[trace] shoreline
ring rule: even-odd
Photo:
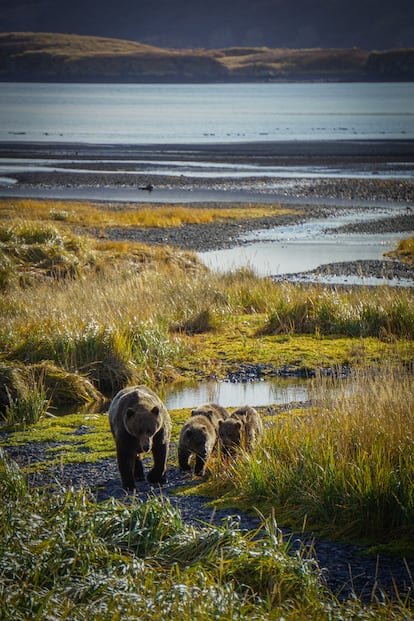
[[[142,229],[107,229],[109,239],[126,239],[156,245],[168,245],[198,252],[242,246],[241,234],[260,229],[295,224],[308,220],[334,216],[342,210],[361,212],[375,208],[385,209],[384,217],[338,229],[338,233],[345,235],[353,231],[366,233],[405,232],[408,236],[414,232],[414,174],[403,179],[385,179],[375,176],[376,165],[398,161],[403,169],[414,166],[414,140],[283,141],[191,144],[113,145],[41,142],[35,143],[15,142],[0,142],[0,159],[33,159],[49,161],[50,169],[2,173],[16,182],[10,185],[0,185],[0,197],[7,199],[30,198],[61,200],[85,200],[115,206],[123,203],[157,205],[181,203],[201,207],[230,207],[242,204],[278,203],[291,209],[291,215],[226,222],[217,222],[207,225],[187,225],[179,227]],[[295,276],[318,279],[326,273],[345,278],[362,272],[376,278],[391,274],[391,278],[414,281],[414,268],[384,257],[384,261],[329,263]],[[339,176],[303,178],[293,177],[260,176],[260,170],[270,166],[293,166],[302,165],[329,165],[344,170],[348,166],[367,165],[374,176],[355,178]],[[172,175],[168,161],[180,164],[207,162],[212,165],[208,176],[191,173]],[[237,165],[255,164],[259,170],[247,178],[237,178]],[[214,177],[215,166],[221,164],[235,165],[234,174]],[[143,170],[139,158],[158,166],[156,175]],[[88,169],[81,172],[73,169],[71,158],[87,163]],[[53,158],[68,158],[54,171]],[[149,183],[155,187],[153,191],[142,190]],[[285,275],[287,281],[294,276]]]
[[[135,154],[143,154],[155,157],[170,155],[180,159],[184,154],[195,158],[204,157],[236,158],[240,161],[255,158],[263,158],[267,160],[284,158],[313,158],[341,158],[372,159],[396,157],[406,158],[410,161],[414,161],[414,139],[352,139],[343,139],[275,141],[276,140],[223,142],[165,143],[102,143],[46,141],[0,141],[0,157],[14,157],[31,154],[48,157],[58,154],[99,157],[105,155],[114,155],[121,158]]]

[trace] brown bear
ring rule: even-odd
[[[179,465],[182,470],[190,470],[191,468],[189,461],[192,454],[195,454],[195,467],[194,471],[196,475],[204,476],[207,462],[217,443],[219,423],[227,418],[229,414],[225,408],[216,404],[210,403],[200,406],[192,411],[192,415],[183,426],[180,434],[178,448],[178,457]]]
[[[263,432],[263,428],[260,416],[256,410],[249,406],[242,406],[234,411],[228,419],[219,422],[219,437],[221,446],[226,454],[231,454],[239,447],[245,450],[251,450],[256,441],[260,438]]]
[[[151,483],[161,483],[166,481],[166,467],[171,429],[171,422],[169,414],[164,404],[152,390],[143,385],[124,388],[116,394],[109,408],[109,418],[111,429],[116,445],[118,466],[123,488],[129,490],[135,490],[135,479],[140,481],[144,479],[144,470],[142,460],[142,454],[152,451],[154,466],[148,473],[147,480]]]

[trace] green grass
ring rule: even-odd
[[[144,502],[132,499],[127,503],[111,500],[97,504],[86,490],[77,492],[71,489],[29,490],[16,464],[0,457],[0,491],[3,501],[0,507],[0,615],[3,620],[44,619],[98,620],[123,618],[145,620],[183,619],[190,621],[249,619],[255,620],[300,619],[413,619],[409,606],[380,599],[365,607],[353,599],[340,604],[323,586],[317,565],[302,551],[289,555],[289,541],[284,541],[272,518],[264,522],[260,533],[243,534],[233,522],[223,522],[220,528],[206,525],[198,529],[183,523],[180,514],[165,500],[154,498]]]

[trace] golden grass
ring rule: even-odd
[[[396,249],[385,254],[391,257],[410,264],[410,265],[414,265],[414,236],[400,241],[399,241]]]
[[[229,208],[206,208],[177,205],[164,205],[160,206],[140,204],[99,204],[88,202],[56,201],[50,200],[16,200],[2,199],[0,203],[0,218],[7,222],[15,218],[20,218],[25,220],[56,221],[73,225],[88,227],[98,227],[102,230],[112,227],[175,227],[187,224],[205,224],[219,221],[258,218],[265,216],[285,215],[292,212],[287,208],[282,208],[278,205],[264,205],[248,204],[244,206]]]
[[[153,46],[126,40],[102,37],[91,37],[72,34],[38,33],[22,33],[0,33],[0,40],[13,48],[17,52],[28,52],[27,45],[30,44],[30,50],[40,53],[55,54],[61,56],[68,56],[73,58],[82,57],[87,57],[103,55],[117,56],[151,54],[163,52],[166,55],[167,50]]]
[[[141,70],[155,61],[161,61],[166,75],[171,71],[171,63],[181,59],[197,61],[203,66],[206,60],[217,63],[218,75],[223,76],[219,69],[226,69],[229,75],[238,75],[240,72],[250,76],[260,76],[264,71],[271,75],[283,75],[320,72],[321,74],[333,72],[337,74],[357,70],[363,71],[368,55],[367,51],[354,48],[310,49],[286,49],[262,47],[237,47],[213,50],[195,49],[185,49],[177,50],[161,48],[132,41],[99,37],[92,37],[67,34],[39,33],[0,33],[0,44],[10,56],[20,62],[26,58],[35,55],[44,59],[53,58],[56,64],[63,60],[69,65],[74,62],[88,63],[92,72],[100,58],[107,63],[106,68],[116,66],[117,61],[134,61],[142,64]]]
[[[379,368],[354,372],[348,381],[315,380],[313,399],[316,405],[308,412],[265,418],[266,433],[262,443],[251,454],[243,454],[226,468],[211,467],[212,479],[207,486],[214,490],[228,489],[228,498],[267,510],[272,507],[279,522],[288,523],[300,528],[305,521],[309,528],[322,530],[331,534],[387,542],[399,536],[412,541],[414,510],[414,384],[413,373],[386,364]],[[414,553],[413,546],[404,553]]]

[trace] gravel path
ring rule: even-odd
[[[382,592],[393,598],[396,592],[395,587],[400,595],[414,597],[412,576],[414,576],[414,559],[408,560],[368,554],[366,547],[362,546],[319,539],[310,533],[295,534],[285,528],[280,528],[285,538],[290,539],[293,553],[304,546],[310,555],[316,558],[323,573],[327,585],[335,595],[342,599],[348,598],[354,593],[368,603],[374,595],[380,598]],[[243,530],[257,529],[261,523],[259,517],[235,509],[215,510],[208,506],[209,499],[198,495],[186,496],[175,495],[174,490],[178,487],[197,484],[200,480],[182,472],[173,464],[168,470],[168,481],[163,487],[153,486],[145,482],[139,483],[137,493],[142,500],[155,495],[167,498],[179,509],[185,522],[198,526],[207,523],[219,526],[223,520],[234,519]],[[109,458],[93,464],[67,464],[63,467],[55,468],[29,476],[29,485],[47,486],[52,489],[58,485],[90,488],[99,501],[112,497],[126,501],[126,496],[121,487],[115,458]],[[31,464],[47,459],[47,450],[58,445],[57,443],[32,444],[6,448],[7,453],[21,465]],[[176,463],[176,445],[171,446],[171,461]],[[85,433],[89,430],[84,427],[78,433]],[[150,458],[145,459],[150,464]]]

